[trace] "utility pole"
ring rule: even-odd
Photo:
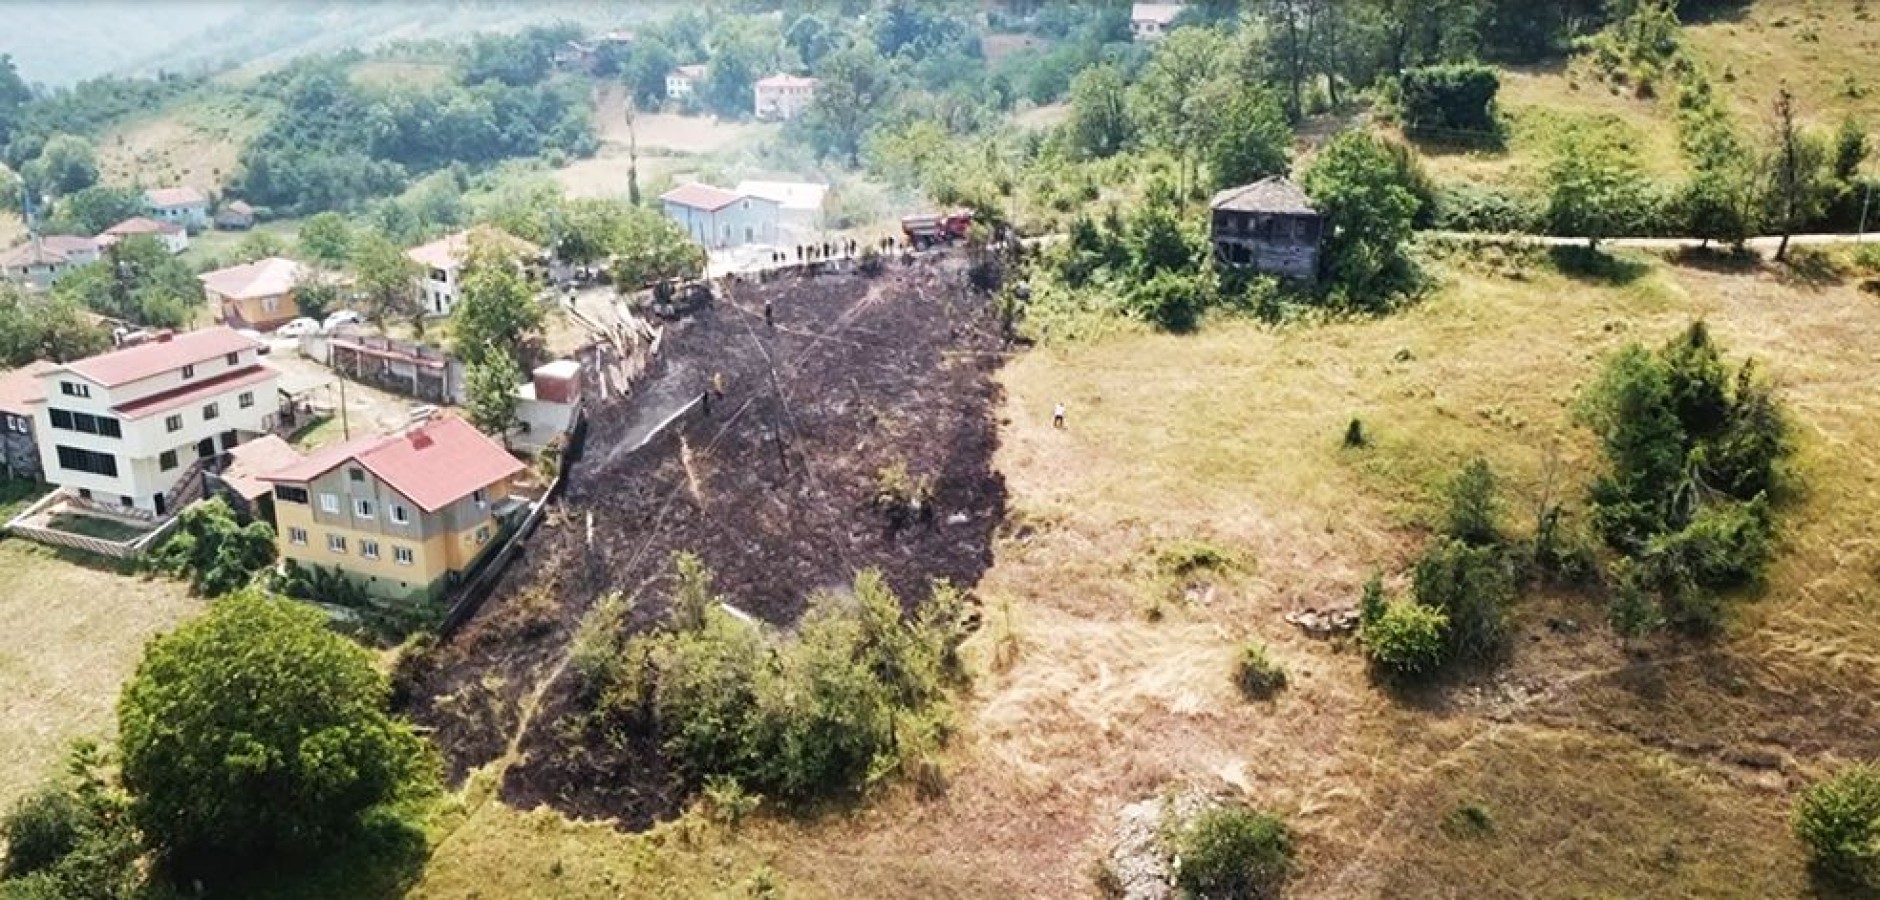
[[[1870,180],[1865,183],[1865,193],[1863,201],[1859,230],[1857,237],[1857,243],[1863,243],[1868,220],[1868,215],[1873,195],[1874,181]]]
[[[339,378],[340,412],[343,440],[350,440],[350,435],[346,394],[346,379],[343,375]]]

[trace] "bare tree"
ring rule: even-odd
[[[1774,104],[1774,140],[1767,163],[1769,186],[1767,201],[1771,221],[1779,230],[1781,237],[1775,259],[1785,261],[1792,236],[1820,213],[1824,197],[1822,173],[1826,150],[1816,137],[1806,132],[1798,120],[1795,98],[1785,85],[1779,92]]]

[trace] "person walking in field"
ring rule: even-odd
[[[725,393],[725,379],[721,370],[713,373],[711,385],[712,387],[712,392],[718,400],[723,400]]]
[[[1065,428],[1065,420],[1066,410],[1063,402],[1057,402],[1054,407],[1053,418],[1053,424],[1054,428],[1061,429]]]

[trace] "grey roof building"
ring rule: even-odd
[[[1221,190],[1212,197],[1210,232],[1216,263],[1227,267],[1246,268],[1295,280],[1312,282],[1317,276],[1321,244],[1325,228],[1323,218],[1304,189],[1284,176],[1273,176],[1251,184]]]

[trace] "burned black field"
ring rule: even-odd
[[[924,600],[936,578],[970,590],[990,565],[992,536],[1006,509],[1006,486],[992,466],[999,389],[992,376],[1004,358],[1004,343],[988,295],[969,286],[964,259],[953,257],[891,265],[875,278],[849,272],[734,286],[666,332],[661,357],[627,398],[614,397],[592,408],[587,450],[571,471],[567,492],[480,613],[425,660],[410,691],[414,715],[431,729],[455,778],[516,748],[522,756],[506,773],[501,795],[516,806],[546,803],[576,816],[617,817],[634,828],[671,814],[684,796],[664,767],[657,734],[602,739],[582,727],[573,680],[559,671],[580,618],[599,598],[615,590],[633,601],[632,628],[650,628],[666,613],[675,553],[693,552],[714,572],[716,591],[740,611],[788,629],[816,590],[842,590],[860,569],[879,568],[910,610]],[[875,503],[882,471],[897,467],[932,484],[930,513],[893,518]],[[636,451],[652,427],[718,383],[724,386],[706,410],[696,404]],[[775,325],[765,324],[764,301],[769,300]]]

